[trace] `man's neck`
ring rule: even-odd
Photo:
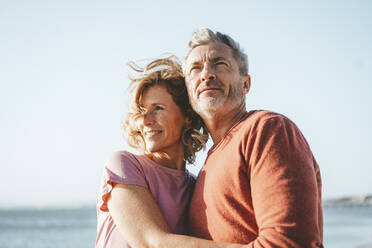
[[[227,113],[209,113],[203,117],[203,119],[212,138],[214,144],[216,144],[220,142],[225,136],[230,129],[238,122],[239,122],[246,113],[246,111],[245,106],[234,110]]]

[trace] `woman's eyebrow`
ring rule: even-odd
[[[165,106],[165,104],[163,103],[157,102],[155,102],[150,105],[152,106],[157,106],[158,105]]]

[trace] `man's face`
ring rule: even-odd
[[[209,44],[196,47],[192,50],[187,59],[185,65],[185,75],[187,88],[191,105],[196,112],[202,116],[208,113],[214,112],[216,113],[230,111],[241,106],[245,107],[244,96],[248,92],[250,84],[250,80],[249,76],[241,76],[238,63],[232,55],[232,51],[227,45],[220,43],[209,43]]]

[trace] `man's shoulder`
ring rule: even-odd
[[[244,121],[244,123],[246,123],[250,125],[258,123],[262,123],[272,119],[276,120],[280,120],[289,121],[288,117],[287,117],[284,115],[276,112],[265,110],[253,110],[249,112],[248,111],[247,117]]]
[[[231,131],[231,135],[230,138],[234,136],[234,140],[238,140],[245,139],[248,137],[253,137],[252,135],[259,133],[265,133],[269,135],[277,130],[282,128],[286,129],[286,128],[295,126],[295,124],[288,118],[285,115],[271,111],[265,110],[250,110],[246,115]]]

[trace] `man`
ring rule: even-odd
[[[321,181],[319,168],[305,139],[295,124],[283,115],[266,111],[246,111],[245,96],[250,89],[251,81],[248,72],[247,57],[236,42],[229,36],[202,27],[194,33],[184,60],[184,71],[190,102],[195,111],[202,117],[214,143],[198,177],[189,211],[190,232],[194,236],[221,242],[244,243],[251,247],[322,247],[322,232]]]

